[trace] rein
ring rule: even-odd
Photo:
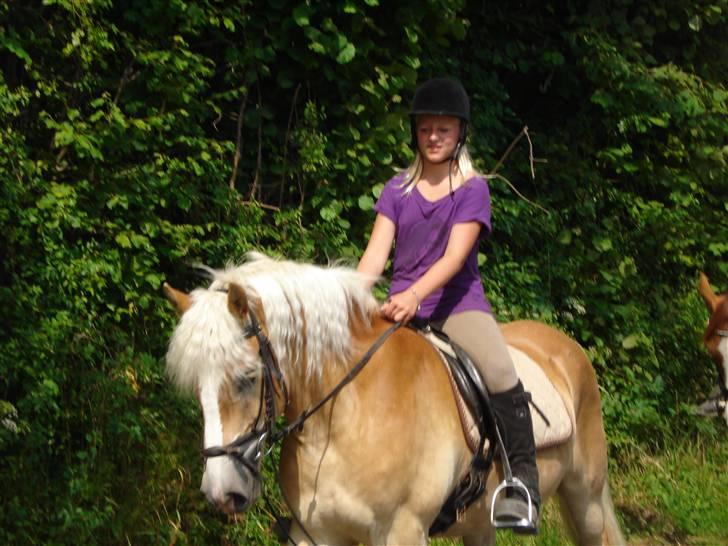
[[[275,395],[280,393],[287,407],[289,403],[288,390],[278,362],[268,337],[263,331],[255,314],[249,311],[250,320],[243,330],[246,340],[255,337],[259,345],[259,355],[263,364],[263,382],[258,413],[251,431],[225,445],[213,446],[203,449],[202,453],[205,458],[224,456],[232,456],[247,468],[256,478],[260,479],[259,462],[272,451],[276,444],[295,431],[300,431],[307,420],[333,398],[360,373],[376,352],[381,347],[391,334],[402,325],[398,322],[393,324],[378,338],[356,364],[327,395],[310,408],[305,410],[287,426],[281,427],[276,424],[275,403]],[[308,535],[301,522],[297,521],[302,530]]]

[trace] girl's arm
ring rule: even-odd
[[[395,236],[396,227],[393,221],[386,216],[380,213],[377,216],[365,251],[357,267],[357,271],[364,273],[370,276],[369,285],[371,287],[383,272],[390,253]]]
[[[391,320],[406,323],[414,317],[422,300],[436,290],[444,285],[457,273],[461,270],[474,245],[477,244],[482,226],[479,222],[468,222],[456,224],[452,227],[446,250],[443,256],[430,267],[427,272],[406,290],[392,296],[381,308],[381,313]]]

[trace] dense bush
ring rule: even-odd
[[[705,314],[694,287],[698,270],[705,269],[720,289],[728,287],[727,226],[728,47],[721,33],[728,19],[726,0],[690,3],[614,1],[577,6],[529,1],[508,4],[358,0],[326,3],[277,0],[266,2],[49,0],[41,4],[12,1],[0,4],[0,266],[3,325],[0,335],[0,543],[137,543],[233,541],[242,536],[264,544],[264,513],[248,519],[242,530],[229,528],[199,497],[199,418],[194,402],[176,395],[163,378],[163,354],[174,319],[158,290],[163,279],[188,290],[200,282],[190,264],[220,265],[254,248],[317,262],[344,257],[355,261],[367,237],[378,186],[409,159],[406,107],[416,82],[435,74],[460,76],[471,93],[474,109],[472,144],[482,170],[490,173],[512,139],[527,124],[537,158],[535,179],[531,179],[526,138],[520,141],[499,171],[540,208],[518,196],[503,179],[493,179],[495,235],[482,249],[486,286],[502,318],[534,317],[559,325],[582,343],[594,359],[604,390],[604,408],[613,448],[636,442],[654,447],[701,426],[687,413],[685,402],[708,388],[712,373],[698,341]]]

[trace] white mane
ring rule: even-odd
[[[290,378],[292,371],[303,369],[305,378],[320,379],[323,364],[342,364],[349,359],[351,348],[350,317],[369,324],[378,304],[367,287],[366,277],[350,268],[337,266],[322,267],[303,263],[275,260],[258,253],[249,253],[246,263],[221,270],[209,270],[213,280],[208,289],[197,289],[191,292],[192,306],[183,314],[171,339],[167,354],[167,370],[173,381],[181,388],[196,389],[204,382],[212,381],[218,384],[227,376],[241,376],[257,371],[261,364],[258,354],[252,351],[243,335],[242,326],[227,310],[227,294],[223,290],[233,281],[246,291],[252,310],[265,324],[273,349],[286,376]]]

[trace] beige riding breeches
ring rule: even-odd
[[[454,341],[464,349],[473,360],[480,372],[488,391],[493,394],[505,391],[515,386],[518,380],[514,366],[502,334],[493,316],[481,311],[466,311],[461,313],[453,314],[444,320],[432,321],[433,325],[443,331]]]

